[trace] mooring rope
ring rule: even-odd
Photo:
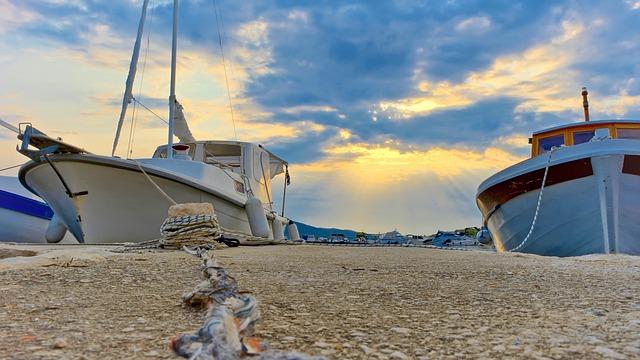
[[[134,159],[129,159],[134,162],[147,179],[158,191],[166,199],[173,205],[177,205],[177,202],[172,198],[155,182],[151,178],[142,167],[138,161]]]
[[[542,198],[551,161],[552,155],[559,147],[552,147],[550,151],[549,150],[549,155],[547,160],[540,190],[538,197],[535,211],[530,228],[526,236],[519,245],[514,248],[506,251],[509,252],[516,252],[520,250],[527,242],[532,234],[538,219],[539,212]]]
[[[205,278],[194,290],[183,295],[183,300],[185,304],[196,307],[209,308],[202,326],[193,334],[184,334],[174,337],[169,345],[176,355],[185,358],[203,360],[232,360],[252,357],[261,360],[319,360],[325,358],[293,352],[284,352],[269,350],[267,344],[254,337],[255,326],[260,318],[257,299],[249,294],[241,292],[236,280],[222,267],[213,259],[213,252],[201,248],[189,249],[184,247],[185,251],[202,259],[202,272]]]

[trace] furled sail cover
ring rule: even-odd
[[[174,131],[174,135],[177,136],[182,143],[192,143],[196,142],[196,141],[189,128],[183,112],[183,106],[176,100],[175,108]]]

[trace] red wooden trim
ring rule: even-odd
[[[636,155],[625,155],[623,165],[622,172],[625,173],[635,175],[640,175],[640,156]]]
[[[498,205],[501,205],[518,196],[530,191],[538,190],[541,186],[545,169],[543,168],[520,175],[492,186],[479,194],[477,199],[478,205],[484,217]],[[550,166],[545,186],[549,186],[576,179],[593,175],[593,171],[590,158],[585,158]],[[640,172],[640,157],[638,157],[638,168]]]

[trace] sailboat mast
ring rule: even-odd
[[[179,0],[174,0],[173,5],[173,29],[172,44],[171,67],[171,77],[169,103],[169,124],[168,135],[167,158],[173,158],[173,146],[174,124],[176,101],[175,89],[176,75],[176,64],[177,42],[178,22]]]
[[[136,39],[132,56],[123,99],[121,111],[113,144],[111,156],[114,156],[117,147],[128,105],[133,98],[132,89],[136,74],[142,35],[144,30],[144,26],[148,4],[149,0],[144,0]]]

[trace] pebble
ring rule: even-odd
[[[409,357],[403,353],[399,351],[394,351],[388,356],[392,359],[398,359],[405,360],[409,359]]]
[[[369,355],[376,351],[365,345],[361,344],[359,347],[365,355]]]
[[[408,334],[412,331],[411,330],[407,328],[397,327],[392,327],[390,330],[397,333],[402,334]]]
[[[328,348],[332,347],[332,345],[328,343],[321,341],[316,341],[313,345],[314,347],[323,348]]]
[[[64,338],[56,338],[53,344],[53,348],[58,349],[66,348],[68,345],[67,340]]]

